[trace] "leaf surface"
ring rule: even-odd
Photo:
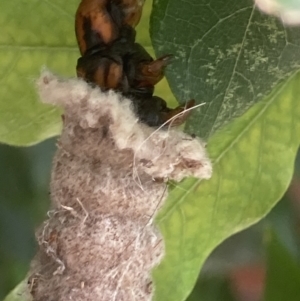
[[[32,298],[26,293],[27,291],[27,285],[28,285],[26,280],[25,280],[21,282],[5,297],[6,298],[2,301],[32,301]]]
[[[61,125],[59,109],[40,103],[34,88],[34,81],[38,76],[42,66],[46,66],[55,72],[67,76],[75,76],[75,66],[78,56],[78,52],[75,41],[74,28],[74,15],[78,1],[68,1],[63,4],[58,0],[46,1],[34,0],[29,1],[21,0],[2,0],[0,6],[0,25],[1,29],[0,44],[0,81],[1,85],[0,94],[0,140],[5,143],[17,145],[29,145],[40,141],[59,133]]]
[[[39,100],[35,88],[34,81],[39,76],[41,68],[45,66],[54,72],[62,76],[76,76],[75,68],[79,54],[75,37],[74,25],[75,15],[79,0],[63,2],[59,0],[29,0],[1,0],[0,7],[0,25],[1,29],[0,46],[0,141],[9,144],[22,146],[37,143],[45,139],[59,134],[61,129],[61,113],[57,108],[43,104]],[[148,26],[152,2],[148,0],[144,6],[142,22],[138,27],[138,41],[152,54],[154,53],[150,40]],[[165,79],[156,87],[156,94],[161,96],[174,106],[176,102]]]
[[[160,0],[155,2],[151,23],[151,33],[153,45],[158,56],[170,53],[175,55],[176,59],[172,65],[168,67],[166,75],[172,90],[180,103],[193,98],[199,103],[207,103],[194,112],[187,122],[187,130],[204,138],[208,138],[218,129],[235,117],[239,116],[255,103],[267,96],[278,83],[283,81],[300,67],[300,28],[285,28],[277,18],[268,16],[255,9],[254,0],[232,0],[228,1],[212,0]]]
[[[258,103],[242,116],[230,123],[211,138],[208,143],[208,151],[213,162],[213,177],[208,181],[201,181],[194,179],[187,179],[171,190],[169,197],[157,220],[165,238],[166,246],[166,256],[162,263],[154,272],[156,288],[156,301],[181,301],[185,299],[193,288],[201,267],[212,250],[225,239],[231,235],[249,226],[264,217],[283,195],[292,177],[294,161],[300,141],[300,107],[298,103],[298,96],[300,92],[300,74],[298,73],[275,89],[273,93],[262,101]]]

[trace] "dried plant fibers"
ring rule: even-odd
[[[152,287],[151,269],[159,263],[164,255],[164,243],[161,235],[153,222],[154,216],[167,197],[166,181],[170,179],[180,181],[185,177],[192,176],[205,179],[210,178],[212,170],[202,142],[176,130],[161,129],[157,130],[140,123],[132,109],[132,102],[113,91],[103,92],[98,88],[93,88],[80,79],[60,79],[47,71],[43,71],[37,83],[40,96],[44,102],[62,107],[64,109],[62,134],[58,142],[58,148],[53,164],[51,187],[52,207],[47,219],[37,232],[39,247],[38,253],[32,263],[29,279],[31,294],[34,301],[64,301],[68,300],[85,301],[142,301],[151,300],[155,288]]]

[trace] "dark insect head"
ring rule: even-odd
[[[166,55],[155,60],[151,57],[144,47],[134,41],[136,33],[134,28],[140,20],[144,0],[82,0],[77,11],[75,25],[77,41],[82,56],[78,59],[77,66],[77,76],[84,79],[92,85],[98,86],[104,91],[113,89],[121,93],[132,100],[136,112],[141,121],[151,126],[159,126],[163,124],[167,124],[171,118],[170,125],[176,126],[184,122],[190,113],[184,113],[185,109],[194,105],[194,101],[190,101],[184,106],[179,106],[174,109],[168,108],[165,101],[159,97],[153,95],[154,91],[154,87],[163,77],[165,68],[170,62],[173,55]],[[177,114],[178,118],[174,119]]]

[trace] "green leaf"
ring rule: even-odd
[[[61,129],[61,113],[58,109],[40,102],[35,91],[34,81],[39,75],[41,69],[44,65],[51,70],[63,76],[76,76],[75,71],[76,62],[79,56],[74,32],[75,12],[80,1],[40,0],[1,0],[0,7],[0,25],[1,29],[0,42],[0,81],[1,85],[0,94],[0,141],[11,145],[30,145],[59,134]],[[152,2],[148,0],[144,8],[142,21],[138,28],[138,39],[149,52],[153,54],[148,29],[149,18]],[[156,89],[156,94],[161,96],[174,106],[176,102],[165,79]]]
[[[151,34],[154,47],[158,55],[173,53],[177,59],[167,70],[167,78],[174,94],[179,101],[183,102],[189,99],[195,99],[200,103],[205,102],[207,103],[191,115],[187,123],[188,131],[196,134],[203,138],[209,137],[218,129],[235,117],[239,116],[255,103],[267,96],[278,83],[283,81],[300,67],[300,28],[285,28],[277,18],[265,15],[255,8],[253,0],[233,0],[229,1],[213,0],[191,0],[187,1],[177,0],[156,0],[151,21]]]
[[[6,297],[3,301],[30,301],[33,299],[26,293],[27,291],[27,282],[28,281],[24,280],[11,291]]]
[[[300,107],[298,103],[298,96],[300,92],[300,72],[282,84],[269,96],[251,108],[248,112],[225,127],[208,141],[208,151],[213,162],[213,175],[210,180],[201,182],[195,179],[187,179],[172,190],[167,202],[157,220],[165,238],[166,246],[166,256],[162,263],[154,272],[156,288],[156,300],[171,301],[184,300],[193,288],[201,267],[212,250],[226,238],[258,221],[267,214],[284,193],[292,177],[294,160],[300,141]]]
[[[74,76],[76,60],[79,56],[75,40],[74,29],[74,15],[78,1],[68,1],[64,3],[58,0],[45,1],[35,0],[28,1],[24,0],[2,0],[0,6],[0,25],[1,29],[0,46],[0,80],[1,84],[0,95],[0,141],[6,143],[17,145],[29,145],[58,134],[61,126],[60,113],[57,109],[43,104],[39,101],[34,88],[34,79],[38,77],[41,67],[45,65],[52,70],[63,75]]]
[[[281,242],[274,232],[269,231],[267,239],[268,239],[267,250],[267,270],[266,281],[265,296],[264,300],[267,301],[283,301],[281,300],[298,301],[299,300],[300,292],[300,265],[284,246],[283,246]]]

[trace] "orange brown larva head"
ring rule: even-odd
[[[82,55],[89,49],[97,45],[109,45],[119,37],[120,30],[122,26],[126,25],[134,28],[138,23],[141,17],[144,0],[82,0],[76,12],[75,25],[76,36],[80,51]]]
[[[83,79],[89,83],[100,87],[102,91],[112,89],[120,91],[125,90],[127,83],[126,77],[124,77],[123,67],[123,63],[121,59],[117,56],[104,56],[102,52],[90,55],[84,56],[78,59],[76,70],[77,70],[77,76]]]
[[[166,102],[161,98],[153,95],[155,85],[163,78],[165,68],[170,62],[173,55],[166,55],[155,60],[151,57],[144,47],[135,42],[135,31],[134,27],[138,24],[142,13],[142,8],[145,0],[82,0],[77,10],[75,26],[77,40],[82,57],[78,59],[77,68],[77,75],[92,85],[100,87],[104,91],[111,89],[118,91],[131,100],[140,121],[152,126],[159,126],[164,125],[173,126],[177,126],[185,122],[191,111],[185,111],[194,105],[194,100],[189,101],[185,106],[179,106],[174,109],[168,108]]]
[[[114,41],[118,37],[119,31],[118,25],[112,17],[109,11],[111,5],[111,1],[107,0],[82,0],[78,8],[76,13],[75,24],[75,28],[76,36],[79,48],[82,55],[88,50],[98,45],[107,45]]]

